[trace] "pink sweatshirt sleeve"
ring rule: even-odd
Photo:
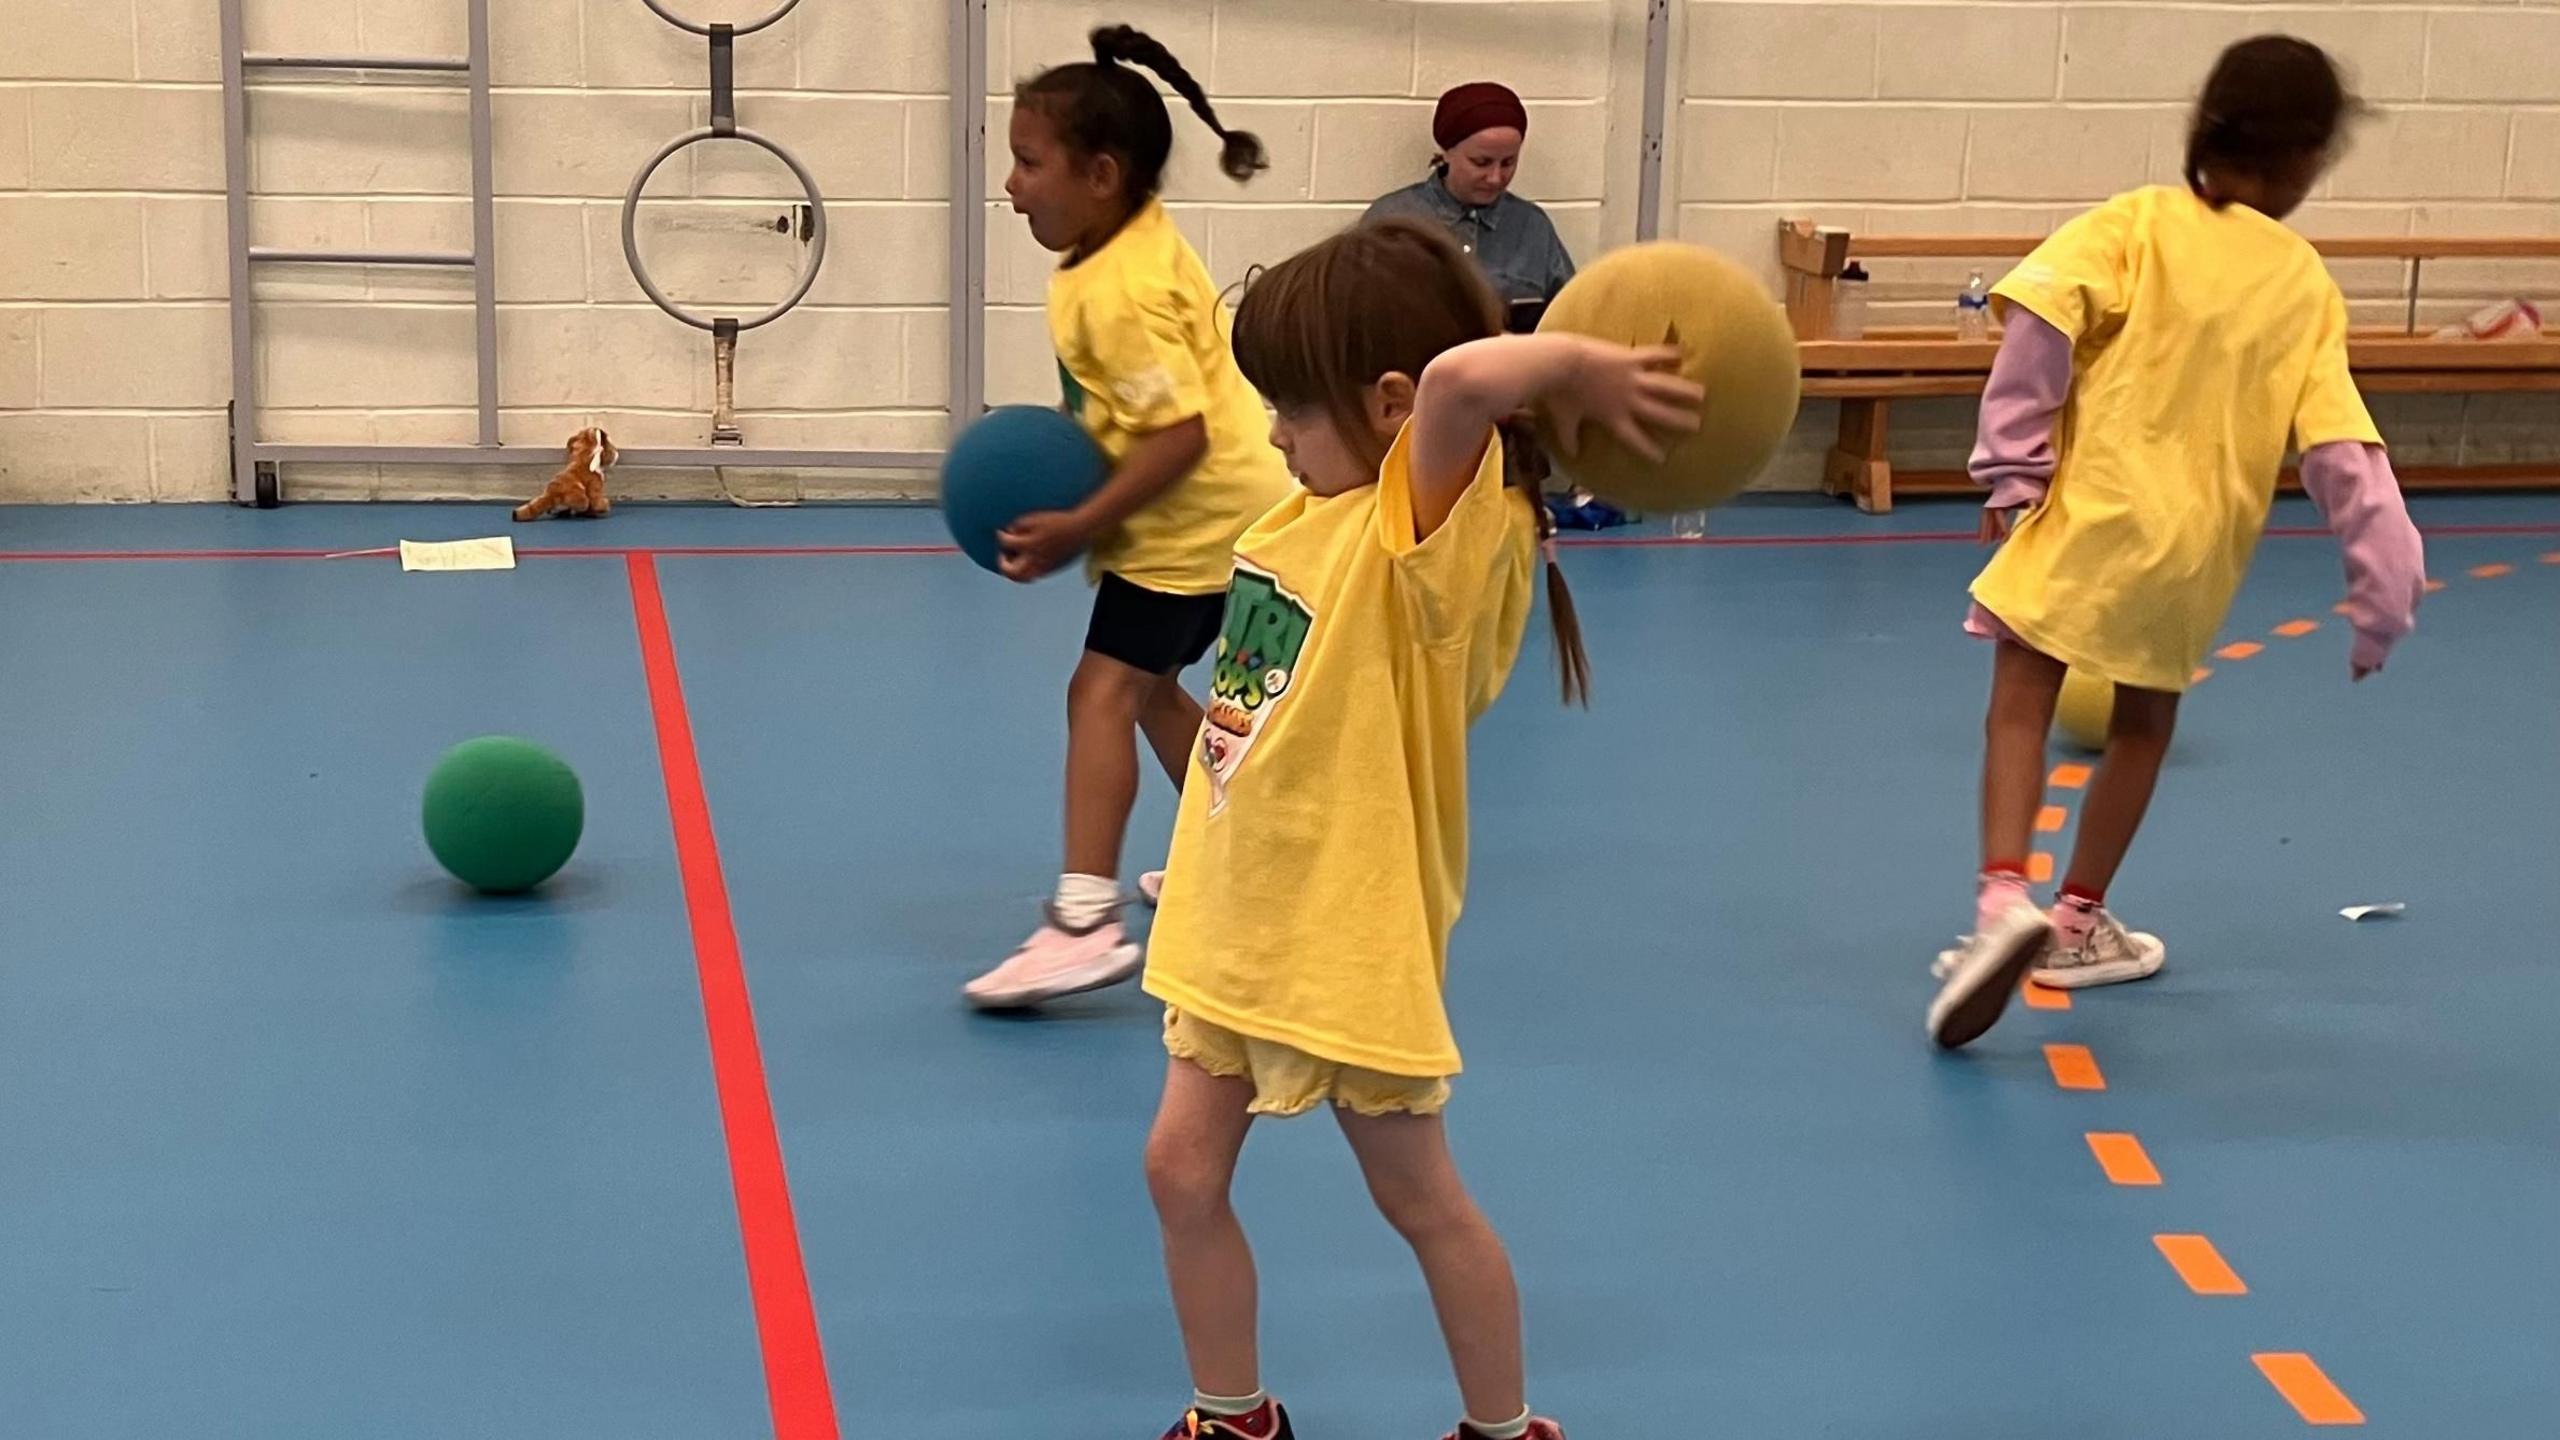
[[[2423,542],[2410,517],[2386,453],[2382,446],[2350,441],[2337,441],[2315,446],[2301,457],[2301,480],[2341,544],[2348,587],[2349,616],[2355,632],[2350,662],[2361,668],[2379,669],[2395,641],[2413,630],[2425,580]]]
[[[2020,306],[2006,306],[2005,333],[1989,375],[1981,407],[1977,442],[1968,464],[1973,480],[1992,489],[1985,508],[1997,511],[2032,505],[2042,500],[2059,463],[2054,437],[2073,376],[2071,339],[2056,327]]]

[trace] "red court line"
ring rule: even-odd
[[[1836,535],[1713,535],[1701,537],[1655,536],[1558,535],[1557,542],[1562,547],[1601,549],[1697,548],[1854,547],[1918,544],[1979,543],[1978,532],[1968,530]]]
[[[1852,548],[1924,544],[1977,544],[1977,532],[1968,530],[1867,534],[1809,535],[1728,535],[1703,537],[1567,535],[1558,540],[1567,548],[1610,549],[1694,548],[1725,549],[1778,548]],[[957,553],[953,545],[925,544],[603,547],[518,547],[519,557],[628,559],[643,556],[770,558],[939,556]],[[0,550],[0,563],[378,560],[393,559],[389,552],[350,553],[315,549]],[[2421,527],[2427,536],[2560,535],[2560,523],[2510,523]],[[2275,538],[2329,538],[2327,530],[2307,527],[2274,527],[2263,533]]]
[[[192,561],[319,560],[328,558],[333,552],[317,550],[211,550],[0,551],[0,563],[65,563],[131,561]]]
[[[776,1440],[839,1440],[839,1432],[727,891],[653,556],[643,551],[627,557],[631,593],[693,942],[716,1087]]]

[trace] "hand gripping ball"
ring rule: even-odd
[[[1031,406],[1009,406],[993,409],[963,430],[948,451],[941,472],[941,501],[946,524],[957,545],[972,561],[993,572],[1000,559],[999,533],[1027,513],[1073,509],[1089,498],[1110,476],[1110,460],[1076,420],[1057,410]]]
[[[1701,429],[1670,444],[1666,460],[1658,465],[1632,452],[1598,427],[1584,427],[1579,454],[1568,457],[1547,421],[1541,420],[1542,439],[1555,463],[1577,484],[1624,508],[1659,513],[1702,509],[1721,504],[1746,487],[1768,465],[1793,423],[1799,403],[1801,370],[1795,338],[1782,310],[1750,272],[1713,251],[1685,243],[1657,242],[1611,251],[1567,283],[1546,312],[1538,329],[1579,334],[1633,346],[1674,345],[1682,352],[1681,372],[1704,387]]]

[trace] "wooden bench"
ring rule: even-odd
[[[1889,511],[1895,493],[1961,493],[1975,488],[1962,470],[1895,473],[1887,457],[1892,400],[1978,395],[1984,387],[1998,340],[1957,340],[1952,327],[1870,327],[1859,340],[1828,339],[1839,277],[1852,259],[2018,259],[2031,252],[2041,236],[1853,236],[1845,230],[1792,221],[1780,224],[1780,257],[1787,281],[1787,309],[1798,336],[1805,396],[1840,401],[1839,435],[1825,462],[1824,487],[1874,513]],[[2404,328],[2359,328],[2350,337],[2350,360],[2359,386],[2368,393],[2560,393],[2560,336],[2517,342],[2442,340],[2417,333],[2419,283],[2427,260],[2453,258],[2506,260],[2560,258],[2560,238],[2432,238],[2358,237],[2313,241],[2322,255],[2333,260],[2393,260],[2407,266],[2408,315]],[[2554,400],[2555,458],[2543,463],[2399,468],[2404,487],[2525,489],[2560,486],[2560,397]]]

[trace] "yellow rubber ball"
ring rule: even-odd
[[[1674,345],[1682,352],[1681,372],[1705,389],[1699,432],[1677,439],[1661,464],[1646,460],[1597,427],[1583,426],[1580,453],[1568,459],[1549,422],[1541,420],[1542,438],[1555,464],[1579,485],[1623,508],[1658,513],[1709,508],[1733,498],[1766,467],[1794,423],[1800,400],[1801,372],[1795,339],[1782,310],[1749,271],[1709,249],[1678,242],[1655,242],[1612,251],[1579,273],[1556,295],[1539,330],[1580,334],[1633,346]]]
[[[2114,688],[2111,682],[2075,668],[2067,671],[2056,705],[2056,724],[2069,743],[2085,752],[2102,752],[2106,746],[2114,704]]]

